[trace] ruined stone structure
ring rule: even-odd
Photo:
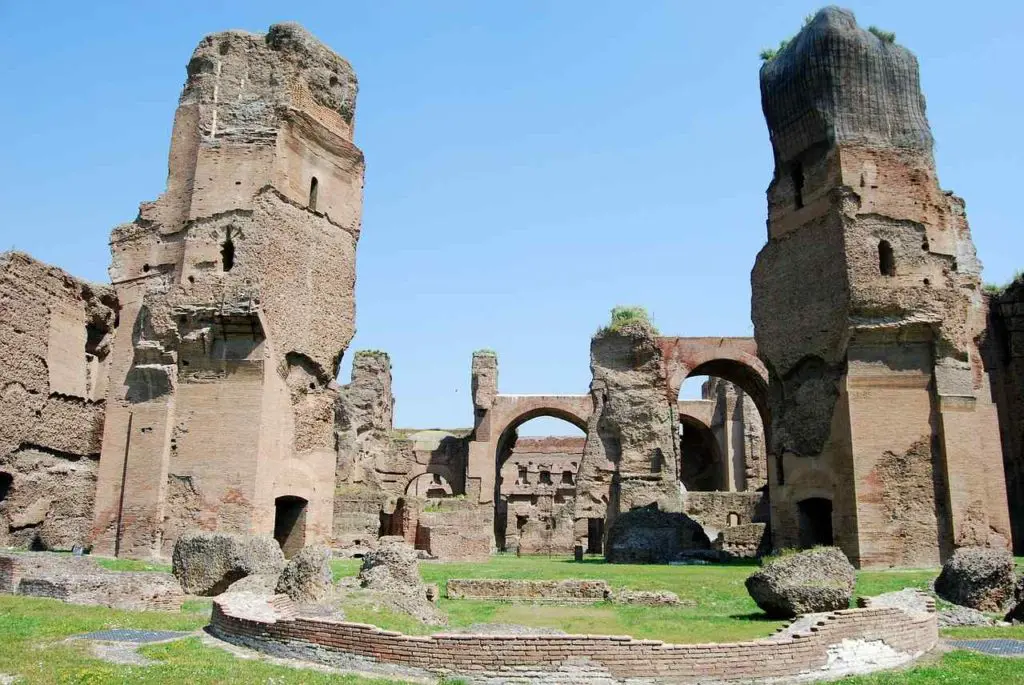
[[[496,519],[505,523],[503,537],[499,529],[498,546],[509,551],[515,550],[522,554],[564,554],[571,551],[574,543],[572,514],[576,488],[576,476],[585,443],[583,437],[565,437],[531,438],[523,437],[516,440],[499,473],[499,497]]]
[[[116,300],[111,288],[86,283],[57,268],[44,265],[23,254],[10,252],[0,255],[0,545],[66,550],[88,542],[100,448],[112,337],[117,318]]]
[[[16,252],[0,255],[0,543],[57,550],[90,543],[99,554],[167,558],[178,536],[191,529],[274,535],[286,552],[317,542],[361,554],[392,534],[441,559],[480,559],[497,549],[533,553],[601,552],[615,519],[636,508],[660,511],[630,515],[634,521],[684,521],[683,537],[737,556],[834,541],[858,566],[935,566],[960,545],[1008,546],[1011,530],[1000,467],[1004,462],[1019,547],[1024,543],[1024,342],[1024,287],[1019,282],[986,305],[962,201],[938,188],[916,59],[906,49],[857,27],[850,12],[827,7],[761,69],[762,101],[776,162],[768,197],[768,239],[752,272],[755,339],[662,337],[644,320],[618,321],[592,338],[590,392],[570,395],[512,395],[499,393],[497,354],[482,350],[472,356],[472,429],[394,429],[391,361],[383,351],[358,351],[347,386],[334,380],[354,331],[355,252],[361,226],[363,156],[353,142],[357,81],[351,66],[295,24],[278,24],[262,36],[233,30],[205,37],[192,56],[174,122],[166,192],[111,234],[111,286],[90,285]],[[519,438],[518,427],[540,416],[562,418],[586,433],[585,439]],[[685,379],[709,375],[700,400],[678,400]],[[627,559],[631,540],[657,537],[618,526]]]
[[[860,567],[937,566],[957,545],[1007,546],[1010,536],[995,408],[977,344],[986,326],[978,264],[961,200],[939,188],[916,59],[908,50],[858,27],[851,12],[832,7],[820,11],[760,72],[762,101],[775,159],[775,174],[768,191],[768,242],[759,254],[752,275],[755,340],[770,377],[768,441],[772,531],[776,548],[834,542]]]
[[[989,298],[988,330],[983,351],[992,380],[992,387],[998,409],[1006,484],[1015,554],[1024,556],[1024,281],[1018,278],[1007,287]]]
[[[111,353],[109,390],[97,488],[94,533],[96,552],[143,557],[168,555],[178,534],[190,528],[239,532],[274,532],[279,540],[325,540],[331,534],[335,469],[333,384],[341,357],[354,333],[355,249],[360,230],[363,155],[352,142],[357,82],[351,66],[296,25],[280,24],[263,36],[236,31],[207,36],[194,51],[173,125],[167,191],[155,202],[142,204],[137,220],[113,230],[111,277],[120,307],[120,325]]]
[[[707,386],[707,400],[676,400],[687,376],[710,374],[731,378],[764,395],[764,375],[752,339],[659,337],[651,330],[634,338],[609,331],[597,335],[592,346],[592,367],[595,379],[590,395],[505,395],[498,391],[498,358],[490,350],[473,354],[472,383],[476,425],[468,443],[466,499],[493,508],[496,547],[525,554],[569,553],[577,543],[590,553],[600,553],[614,513],[658,502],[667,510],[690,512],[688,491],[709,491],[694,499],[695,517],[712,540],[727,528],[758,521],[756,548],[765,529],[764,493],[757,490],[764,484],[763,432],[757,406],[741,387],[716,377]],[[560,418],[586,431],[586,438],[518,438],[517,427],[539,416]],[[618,502],[622,495],[621,453],[625,452],[619,434],[624,434],[638,446],[629,448],[635,473],[626,486],[628,502],[609,509],[609,502]],[[659,449],[670,456],[653,478],[650,458]],[[684,479],[703,470],[717,475],[693,481],[689,488]],[[650,357],[633,355],[634,340],[641,340]],[[650,416],[662,417],[652,439]],[[615,409],[605,406],[608,397],[615,397]],[[649,439],[657,443],[650,451],[644,446]]]

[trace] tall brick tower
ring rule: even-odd
[[[167,556],[181,531],[196,528],[276,534],[288,552],[304,542],[323,539],[330,534],[336,457],[333,447],[334,381],[340,360],[354,332],[355,251],[360,229],[364,157],[352,141],[357,81],[351,66],[297,25],[279,24],[263,36],[234,30],[204,37],[191,58],[172,133],[167,190],[157,201],[141,205],[138,219],[113,231],[111,276],[122,308],[112,355],[110,390],[99,472],[93,537],[98,551],[136,557]]]
[[[760,70],[762,104],[774,152],[775,174],[768,190],[768,241],[758,256],[752,275],[754,325],[758,349],[771,375],[769,471],[773,543],[778,548],[834,542],[860,567],[936,565],[958,545],[1008,546],[1009,528],[996,413],[977,344],[985,326],[980,271],[961,199],[939,188],[916,58],[884,33],[859,29],[851,12],[832,7],[822,10]]]

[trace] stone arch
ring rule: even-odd
[[[501,491],[502,482],[501,472],[507,461],[511,456],[518,437],[517,431],[519,427],[531,420],[544,417],[556,418],[576,427],[585,433],[587,426],[587,418],[580,412],[558,406],[543,405],[532,407],[515,415],[504,423],[504,426],[494,441],[494,488],[493,495],[495,544],[498,549],[504,549],[508,522],[507,502],[503,498]],[[563,474],[559,473],[541,472],[539,484],[543,487],[555,485],[555,479],[561,481]]]
[[[405,494],[413,496],[432,498],[451,497],[454,495],[453,488],[445,477],[439,473],[427,472],[418,475],[412,478],[408,483],[405,490]]]

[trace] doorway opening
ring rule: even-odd
[[[809,548],[820,545],[829,546],[834,544],[832,517],[832,503],[830,499],[817,497],[806,499],[798,502],[800,547]]]
[[[307,500],[294,496],[282,496],[275,499],[275,515],[274,536],[281,548],[285,558],[290,558],[305,546],[305,529]]]
[[[589,518],[588,523],[587,554],[603,554],[604,518]]]

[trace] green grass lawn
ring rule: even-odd
[[[633,607],[602,603],[579,606],[536,605],[441,599],[439,604],[455,628],[476,623],[506,623],[555,628],[574,633],[624,634],[681,643],[746,640],[767,636],[784,623],[764,619],[742,585],[757,564],[751,563],[705,566],[657,566],[611,565],[595,558],[579,563],[559,558],[497,556],[484,563],[423,563],[420,570],[425,581],[443,588],[449,578],[604,579],[615,588],[669,590],[697,604],[692,607]],[[69,605],[53,600],[0,595],[0,674],[18,674],[27,683],[343,683],[354,685],[393,682],[290,668],[258,660],[241,659],[228,652],[204,644],[199,636],[141,648],[140,653],[159,663],[149,666],[124,666],[100,660],[89,653],[86,644],[65,640],[70,636],[113,627],[193,631],[207,624],[211,600],[189,600],[180,613],[134,612]],[[852,685],[958,683],[1024,683],[1024,662],[955,651],[905,671],[844,680]],[[927,588],[937,572],[933,570],[859,571],[855,595],[873,595],[909,587]],[[413,633],[437,632],[405,617],[375,611],[371,606],[345,606],[349,619]],[[964,628],[943,630],[944,637],[1012,637],[1024,639],[1024,625],[1008,628]],[[100,565],[117,570],[166,570],[165,566],[135,562],[99,560]],[[338,560],[332,563],[336,579],[357,574],[360,560]]]
[[[93,657],[84,643],[66,640],[73,635],[114,628],[194,631],[207,624],[209,616],[209,602],[203,602],[193,606],[200,611],[184,611],[179,613],[118,611],[101,607],[74,606],[55,600],[0,595],[0,674],[19,675],[24,683],[150,683],[156,685],[168,683],[212,683],[225,684],[272,683],[276,684],[333,683],[348,685],[383,685],[396,682],[330,674],[317,671],[280,666],[257,660],[239,659],[225,650],[204,645],[199,637],[147,646],[140,649],[140,653],[160,663],[150,666],[130,666],[113,664]]]
[[[421,563],[421,574],[426,582],[438,584],[443,590],[449,578],[579,579],[604,579],[614,588],[673,591],[682,599],[697,603],[692,607],[642,607],[601,604],[578,606],[529,605],[485,601],[440,599],[439,606],[449,617],[451,626],[462,627],[477,623],[515,623],[539,627],[557,628],[574,633],[629,635],[678,643],[742,641],[768,636],[787,622],[766,619],[745,590],[744,581],[757,567],[757,562],[710,565],[675,566],[606,564],[598,558],[577,562],[560,558],[496,556],[483,563]],[[874,595],[907,587],[926,589],[937,573],[933,570],[867,571],[858,573],[856,595]],[[403,617],[358,606],[349,606],[345,609],[352,620],[377,624],[390,629],[420,633],[436,631]],[[359,560],[335,561],[334,571],[337,577],[357,574]]]

